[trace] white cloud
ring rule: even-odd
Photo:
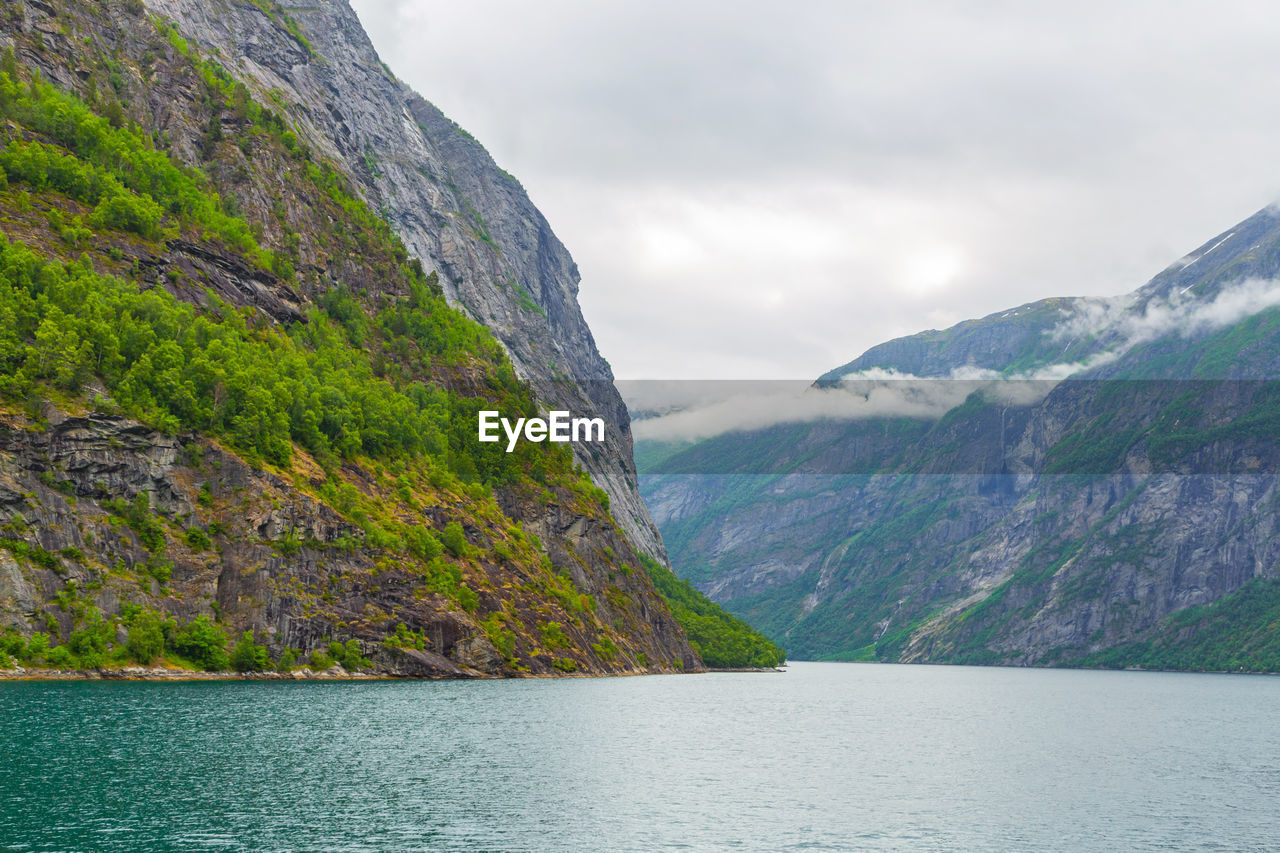
[[[633,431],[638,439],[665,441],[697,440],[732,431],[760,429],[782,423],[802,423],[825,419],[844,420],[889,416],[936,418],[962,402],[975,388],[972,383],[920,379],[916,377],[886,374],[873,380],[845,384],[837,388],[821,389],[787,383],[737,383],[739,391],[711,401],[700,399],[693,407],[659,417],[634,422]]]
[[[1262,108],[1280,71],[1280,18],[1268,2],[1235,2],[1223,14],[1207,14],[1202,4],[1169,0],[1061,5],[998,3],[857,4],[820,0],[785,7],[759,0],[606,4],[577,0],[516,4],[486,0],[451,5],[412,0],[353,0],[379,51],[397,73],[470,131],[527,187],[583,270],[582,305],[602,350],[622,377],[813,377],[890,337],[1054,295],[1108,295],[1132,290],[1178,255],[1280,195],[1272,166],[1280,114]]]
[[[1228,326],[1264,310],[1280,306],[1280,280],[1249,279],[1223,288],[1206,300],[1179,294],[1137,305],[1130,297],[1079,302],[1045,335],[1060,342],[1090,336],[1107,338],[1109,347],[1082,360],[1049,364],[1014,375],[967,365],[954,368],[948,377],[924,377],[880,367],[848,374],[838,387],[815,388],[804,382],[724,382],[716,383],[646,382],[620,383],[620,388],[631,409],[657,415],[634,422],[636,438],[663,441],[700,440],[731,431],[754,430],[785,423],[806,423],[821,420],[851,420],[889,416],[937,419],[976,392],[1011,405],[1029,405],[1039,401],[1064,379],[1113,363],[1137,346],[1170,335],[1194,337]]]
[[[1078,362],[1051,365],[1037,369],[1030,378],[1059,379],[1113,362],[1137,346],[1170,335],[1194,337],[1231,325],[1260,312],[1280,305],[1280,281],[1251,278],[1221,288],[1208,300],[1195,298],[1192,288],[1138,305],[1131,296],[1080,302],[1050,333],[1053,340],[1070,342],[1086,337],[1108,336],[1112,341],[1106,350]]]

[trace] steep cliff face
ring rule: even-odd
[[[637,491],[629,416],[578,306],[578,268],[516,179],[501,169],[475,139],[397,79],[383,66],[347,0],[287,0],[278,6],[297,25],[297,36],[275,22],[256,4],[223,0],[147,0],[148,9],[175,21],[181,33],[208,54],[216,56],[260,98],[283,108],[303,139],[344,168],[372,208],[383,212],[427,271],[438,271],[447,296],[496,334],[545,407],[604,417],[610,426],[604,446],[578,452],[578,460],[610,495],[612,513],[639,548],[659,559],[666,559],[661,540]]]
[[[793,656],[1037,665],[1090,663],[1184,667],[1277,669],[1280,661],[1264,642],[1280,561],[1277,375],[1280,327],[1275,271],[1280,257],[1280,215],[1268,208],[1195,250],[1128,297],[1115,300],[1046,300],[949,329],[892,341],[825,375],[819,385],[874,369],[934,378],[914,386],[935,391],[979,370],[1005,378],[1074,373],[1071,380],[1018,383],[1024,397],[966,385],[965,403],[937,418],[873,418],[776,426],[762,432],[720,436],[666,459],[641,479],[677,566],[705,591],[788,645]]]
[[[174,654],[187,663],[226,663],[222,640],[241,638],[248,667],[341,659],[389,674],[457,676],[697,670],[702,664],[646,573],[627,526],[625,489],[615,503],[578,474],[563,446],[528,445],[512,455],[474,441],[476,408],[589,408],[591,394],[615,401],[608,379],[575,305],[572,264],[522,192],[475,147],[441,155],[413,118],[414,100],[383,72],[344,2],[314,10],[313,37],[275,2],[176,5],[151,12],[140,2],[40,2],[6,3],[0,16],[0,208],[4,237],[0,267],[0,630],[0,668],[19,660],[65,666]],[[628,459],[624,411],[610,446],[589,457],[602,482],[624,489]],[[509,339],[506,353],[546,368],[519,383],[507,355],[486,329],[446,306],[440,290]],[[510,191],[473,204],[450,186],[489,180],[494,173]],[[402,230],[408,251],[378,210]]]
[[[199,435],[168,436],[119,416],[49,410],[47,426],[39,429],[20,413],[7,413],[0,430],[0,508],[9,520],[0,561],[0,626],[29,632],[33,621],[56,637],[71,637],[91,605],[110,618],[126,606],[153,608],[182,623],[213,612],[239,632],[251,631],[270,651],[326,649],[332,640],[356,639],[373,672],[404,676],[471,677],[516,671],[606,673],[696,667],[677,624],[639,575],[604,567],[608,555],[628,553],[628,546],[606,519],[586,517],[565,506],[506,500],[506,515],[522,524],[514,537],[501,519],[464,505],[465,498],[440,501],[423,492],[419,523],[438,530],[461,519],[470,546],[457,565],[464,584],[479,594],[470,613],[441,592],[428,570],[415,561],[358,544],[363,530],[315,495],[324,474],[304,459],[291,472],[265,472]],[[362,483],[370,498],[392,499],[374,474]],[[505,614],[497,630],[484,621],[491,613]],[[554,621],[556,642],[548,643],[542,632]],[[542,561],[534,542],[545,543],[547,559]],[[577,603],[580,596],[591,596],[590,611]],[[395,625],[408,628],[397,639]]]

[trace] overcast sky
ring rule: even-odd
[[[690,2],[352,0],[378,51],[396,73],[484,143],[501,166],[518,177],[580,265],[582,310],[619,378],[812,378],[884,340],[1054,295],[1109,295],[1132,290],[1181,255],[1280,197],[1280,19],[1273,4],[1147,2],[1033,3]]]

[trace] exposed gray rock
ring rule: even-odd
[[[415,571],[372,549],[350,546],[362,538],[361,530],[281,476],[256,469],[211,441],[197,436],[167,436],[123,417],[101,414],[71,417],[50,408],[48,426],[0,420],[0,521],[6,537],[25,557],[0,548],[0,629],[47,630],[63,642],[82,622],[81,604],[93,604],[107,618],[119,616],[125,603],[141,604],[184,622],[200,615],[219,618],[235,636],[249,630],[277,656],[286,648],[323,651],[331,640],[358,639],[379,673],[417,677],[469,677],[510,673],[509,662],[495,649],[474,617],[439,595],[426,594]],[[635,641],[635,648],[664,669],[699,667],[684,636],[650,586],[630,577],[615,577],[601,555],[608,548],[625,555],[627,546],[611,526],[582,522],[569,508],[511,501],[510,513],[528,513],[527,529],[544,531],[550,554],[571,568],[582,592],[597,596],[595,615]],[[149,548],[135,528],[114,513],[142,496],[166,544]],[[549,612],[541,605],[512,607],[509,625],[533,637]],[[426,638],[426,649],[412,652],[383,644],[397,622]],[[578,648],[589,649],[598,627],[565,625]],[[514,568],[485,565],[493,583],[509,583]],[[213,547],[188,546],[185,531],[205,531]],[[149,573],[157,558],[169,567],[164,585]],[[602,671],[623,672],[628,662],[604,662]],[[471,534],[482,539],[493,532],[479,527]],[[583,671],[593,672],[594,663],[579,661]],[[444,524],[428,515],[423,522]]]
[[[23,631],[28,623],[27,617],[35,613],[37,606],[35,591],[30,582],[24,577],[16,560],[8,552],[0,551],[0,627],[12,627]]]
[[[481,635],[475,635],[459,642],[455,648],[455,657],[457,662],[467,667],[483,671],[493,671],[493,667],[501,667],[502,656],[487,638]]]
[[[385,70],[347,0],[286,0],[281,4],[300,25],[315,55],[253,5],[218,0],[146,0],[149,9],[174,21],[184,36],[250,86],[262,101],[286,105],[305,142],[344,168],[374,210],[382,210],[427,271],[437,271],[447,296],[495,333],[544,407],[604,418],[609,427],[604,446],[574,445],[577,459],[610,497],[612,513],[637,547],[659,559],[667,559],[659,534],[638,494],[629,416],[577,304],[579,273],[575,263],[516,179],[501,169],[475,139]]]

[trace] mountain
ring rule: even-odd
[[[390,675],[446,676],[693,671],[704,667],[690,636],[720,665],[777,662],[777,650],[670,575],[656,532],[635,492],[628,418],[576,304],[576,267],[521,188],[469,137],[382,66],[347,3],[29,0],[0,10],[0,363],[0,667],[116,668],[130,662],[220,670],[341,666]],[[606,442],[576,456],[562,445],[524,443],[513,453],[475,440],[479,409],[531,416],[553,407],[607,418]]]
[[[343,0],[286,0],[280,3],[194,0],[148,0],[147,9],[170,20],[200,54],[214,58],[285,118],[298,137],[323,157],[341,167],[367,205],[384,216],[427,272],[437,271],[446,296],[501,340],[518,372],[546,407],[607,418],[605,447],[575,457],[609,495],[614,518],[642,551],[664,561],[662,541],[638,494],[628,413],[577,303],[579,274],[575,263],[516,179],[498,166],[476,139],[396,78],[380,60],[351,7]]]
[[[663,455],[642,446],[642,489],[679,570],[710,596],[787,645],[793,657],[986,664],[1147,666],[1163,668],[1280,670],[1274,603],[1280,584],[1280,518],[1277,514],[1280,416],[1280,213],[1269,207],[1180,259],[1135,292],[1116,299],[1052,299],[883,344],[820,377],[808,394],[839,415],[806,417],[760,429],[731,431]],[[865,415],[850,414],[851,401],[867,406]]]

